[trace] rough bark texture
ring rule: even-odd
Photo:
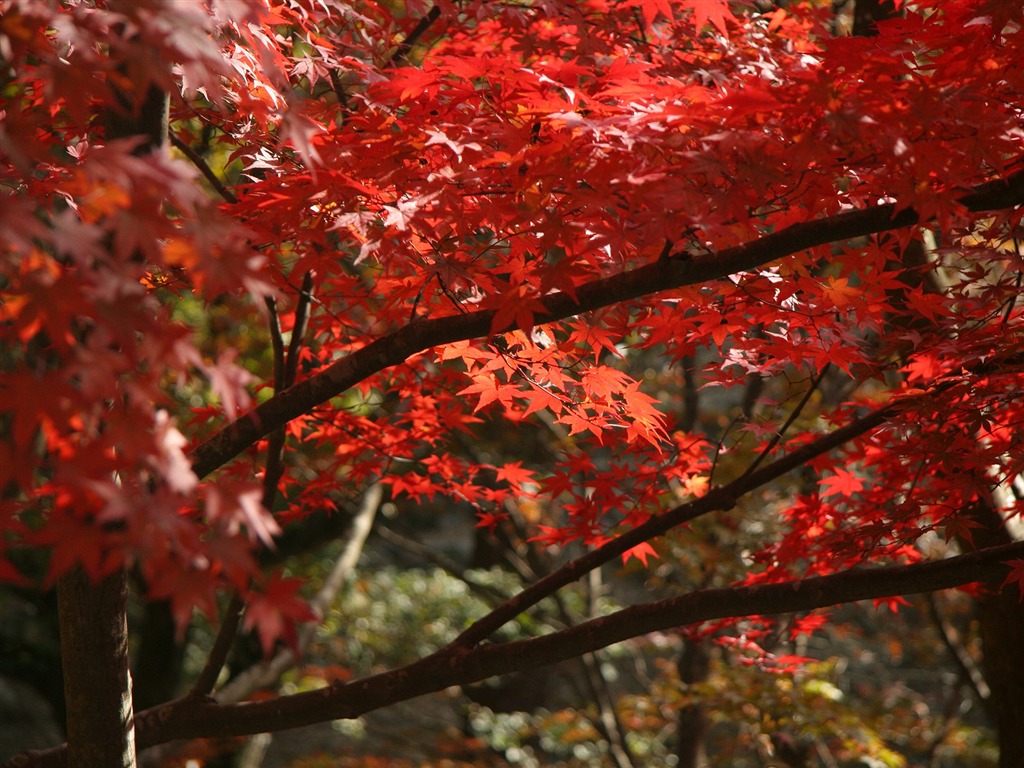
[[[68,733],[67,768],[136,768],[136,759],[131,682],[128,661],[128,636],[126,616],[127,584],[125,574],[120,570],[95,584],[77,567],[58,582],[58,602]]]

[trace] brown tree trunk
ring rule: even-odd
[[[990,691],[991,705],[989,709],[994,715],[999,747],[999,768],[1021,768],[1024,764],[1024,664],[1021,660],[1021,651],[1024,647],[1024,607],[1019,600],[1019,592],[1013,584],[1001,589],[997,582],[985,584],[988,591],[977,600],[977,608],[983,657],[981,667]],[[983,526],[973,532],[973,548],[981,549],[1012,542],[1013,538],[1006,528],[1000,515],[990,503],[979,502],[972,511],[972,518]]]
[[[1024,610],[1017,596],[1008,588],[980,598],[978,607],[983,653],[982,667],[990,689],[998,736],[1000,760],[999,768],[1019,768],[1024,765],[1024,665],[1021,661],[1021,650],[1024,646]]]
[[[136,768],[136,756],[126,614],[127,580],[122,570],[94,584],[78,567],[60,578],[58,585],[58,607],[67,719],[68,751],[67,768]]]
[[[677,754],[679,768],[703,768],[707,765],[706,742],[708,723],[704,705],[699,702],[680,707],[677,720],[678,736]],[[701,640],[694,639],[686,641],[677,663],[677,667],[681,682],[687,685],[702,683],[708,678],[710,667],[710,660],[707,649]]]

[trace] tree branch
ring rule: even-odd
[[[1024,541],[941,560],[909,565],[849,570],[838,574],[776,584],[709,589],[633,607],[544,636],[513,642],[439,652],[404,667],[355,681],[267,701],[226,705],[182,699],[137,714],[137,732],[139,748],[157,745],[173,739],[236,736],[293,728],[334,719],[351,719],[379,708],[455,685],[466,685],[496,675],[554,663],[645,634],[715,619],[797,612],[898,594],[913,594],[950,588],[978,581],[998,582],[1005,574],[1004,561],[1024,555]],[[41,752],[22,754],[7,764],[11,768],[48,768],[62,765],[63,747]]]
[[[602,546],[569,562],[528,587],[471,626],[452,642],[453,647],[472,647],[482,642],[503,625],[560,588],[580,578],[588,572],[616,558],[635,546],[663,534],[669,530],[712,512],[730,510],[742,495],[783,475],[795,468],[882,424],[896,412],[893,405],[889,404],[789,453],[759,470],[746,474],[729,484],[715,488],[701,498],[678,505],[625,533]]]
[[[236,195],[229,189],[225,185],[213,171],[207,162],[186,143],[173,134],[169,133],[170,143],[182,153],[203,175],[224,200],[233,204],[238,202]]]
[[[227,705],[197,702],[186,697],[145,711],[136,715],[137,738],[140,749],[176,739],[236,736],[293,728],[334,719],[350,719],[380,708],[455,685],[463,685],[526,668],[551,664],[655,631],[724,618],[797,612],[898,594],[914,594],[950,588],[974,582],[999,582],[1005,574],[1005,561],[1024,555],[1024,542],[1017,542],[942,560],[908,565],[852,570],[833,575],[774,584],[701,590],[673,598],[639,605],[544,636],[501,644],[487,644],[471,650],[450,647],[402,668],[374,675],[352,683],[335,683],[329,687],[266,701]],[[44,751],[23,753],[6,764],[6,768],[50,768],[64,765],[65,746]]]
[[[392,66],[404,62],[409,53],[423,35],[429,28],[441,15],[441,10],[439,6],[435,5],[430,8],[427,14],[420,19],[416,26],[400,44],[391,57],[388,63]]]
[[[773,451],[789,428],[793,424],[803,411],[813,394],[817,391],[830,367],[828,362],[812,379],[809,386],[799,402],[769,442],[745,471],[743,475],[748,475],[754,472],[767,456]]]
[[[225,610],[223,619],[211,650],[200,672],[189,691],[188,696],[197,699],[202,699],[211,695],[215,687],[219,676],[236,637],[238,628],[245,606],[244,602],[238,593],[234,591]]]
[[[943,615],[934,596],[929,593],[926,600],[928,610],[942,642],[956,666],[960,671],[963,682],[968,685],[981,705],[994,720],[996,715],[992,710],[991,692],[978,664],[960,641],[959,634],[948,619]]]
[[[536,323],[552,322],[639,297],[722,278],[738,272],[747,271],[808,248],[880,232],[903,228],[918,223],[921,216],[911,208],[898,209],[893,203],[852,211],[795,225],[738,246],[715,253],[693,257],[661,259],[641,267],[579,286],[574,297],[560,291],[542,298],[545,309],[534,317]],[[482,310],[433,319],[418,320],[373,341],[267,401],[230,424],[191,451],[194,472],[202,479],[269,433],[370,376],[431,347],[476,338],[485,338],[490,334],[495,310]],[[976,212],[1007,208],[1024,203],[1024,170],[1003,179],[983,184],[957,201],[969,211]]]
[[[307,272],[304,277],[295,314],[291,338],[286,354],[275,299],[268,296],[265,300],[269,315],[269,325],[274,358],[274,384],[276,392],[286,389],[295,381],[298,357],[308,322],[312,292],[313,272]],[[194,698],[203,698],[212,694],[221,670],[233,645],[246,604],[237,591],[231,597],[211,651],[202,670],[190,690],[189,695]],[[262,493],[262,505],[271,510],[278,492],[278,484],[284,472],[283,455],[286,437],[283,425],[272,432],[268,443]]]

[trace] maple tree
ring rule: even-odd
[[[649,632],[694,624],[728,631],[746,616],[770,627],[774,615],[968,585],[976,596],[1004,766],[1024,761],[1024,677],[1012,656],[1024,641],[1024,546],[1019,539],[1024,406],[1021,221],[1024,201],[1024,12],[998,0],[919,1],[871,18],[870,34],[843,35],[830,4],[660,0],[513,3],[307,0],[190,3],[2,1],[3,304],[2,579],[60,593],[69,743],[16,764],[135,765],[135,750],[177,739],[248,734],[349,717],[426,693],[573,657]],[[540,547],[583,550],[476,620],[448,644],[403,667],[321,689],[243,705],[217,698],[217,678],[238,628],[254,632],[269,657],[325,609],[301,598],[302,580],[262,565],[280,535],[370,489],[413,506],[441,498],[473,507],[482,528],[496,533],[515,518]],[[632,606],[541,636],[494,643],[495,632],[560,589],[607,563],[680,557],[667,535],[714,514],[756,514],[770,515],[729,583]],[[132,714],[125,617],[128,580],[149,600],[166,601],[181,632],[199,612],[223,627],[188,695]],[[558,437],[547,461],[455,447],[537,424]],[[698,403],[719,389],[743,392],[742,415],[715,435],[699,418]],[[923,543],[936,539],[960,546],[962,554],[929,560]]]

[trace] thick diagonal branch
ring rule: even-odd
[[[466,685],[497,675],[555,663],[648,633],[720,618],[790,613],[897,594],[924,593],[979,581],[999,583],[1007,573],[1006,561],[1024,556],[1024,541],[946,559],[909,565],[849,570],[838,574],[776,584],[709,589],[633,607],[541,637],[501,644],[486,644],[470,650],[459,648],[438,652],[410,665],[353,682],[260,702],[225,705],[184,698],[137,714],[138,747],[150,747],[176,739],[235,736],[287,729],[335,719],[350,719],[392,704],[457,685]],[[64,746],[42,752],[22,754],[7,764],[11,768],[55,768],[64,764]]]
[[[839,574],[777,584],[705,590],[633,607],[544,636],[505,644],[486,644],[470,650],[460,649],[434,654],[411,665],[353,682],[268,701],[233,705],[174,703],[139,714],[139,746],[148,746],[172,739],[249,734],[291,728],[332,719],[354,718],[373,710],[454,685],[465,685],[508,672],[555,663],[643,634],[704,621],[738,616],[789,613],[896,594],[929,592],[976,581],[1001,581],[1007,572],[1004,561],[1024,555],[1024,543],[1020,542],[943,560],[911,565],[846,571]]]
[[[639,268],[581,285],[573,296],[557,292],[541,299],[545,310],[534,317],[536,323],[551,322],[644,296],[717,279],[754,268],[812,247],[914,225],[921,220],[916,210],[886,204],[798,224],[732,248],[699,257],[661,259]],[[226,463],[264,436],[369,377],[431,347],[476,338],[485,338],[491,333],[495,310],[483,310],[434,319],[418,320],[373,341],[255,408],[192,450],[193,471],[202,478]],[[1009,208],[1024,203],[1024,170],[1004,179],[981,185],[957,201],[969,211],[977,212]]]

